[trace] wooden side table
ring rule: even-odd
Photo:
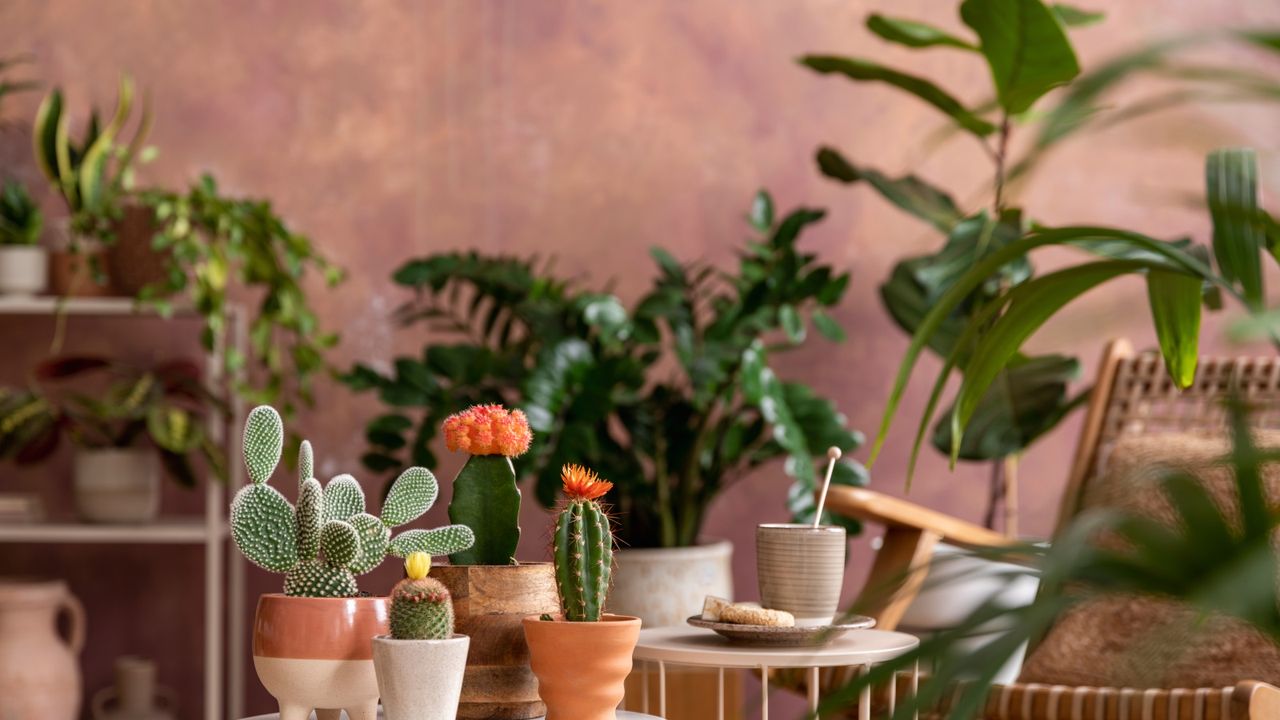
[[[748,647],[731,644],[725,639],[708,631],[689,627],[643,629],[634,655],[635,662],[657,663],[659,688],[658,717],[666,716],[666,665],[673,664],[719,668],[718,719],[724,720],[723,678],[725,668],[761,670],[764,685],[761,702],[761,720],[768,720],[768,671],[772,668],[804,668],[810,670],[809,697],[810,708],[816,710],[819,703],[818,671],[825,667],[858,666],[867,671],[872,666],[897,657],[917,647],[920,640],[904,633],[875,630],[851,631],[822,647]],[[859,697],[859,719],[869,720],[871,699],[869,689]],[[649,712],[647,687],[642,700],[642,711]],[[918,677],[918,666],[913,671],[913,690]],[[890,683],[890,704],[895,701]]]

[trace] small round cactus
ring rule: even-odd
[[[414,552],[404,561],[408,577],[397,584],[391,592],[391,605],[389,621],[392,638],[405,640],[448,639],[454,635],[454,610],[449,592],[440,582],[427,576],[430,566],[430,555],[423,552]]]

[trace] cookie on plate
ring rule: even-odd
[[[721,621],[734,624],[779,627],[795,627],[795,618],[791,613],[783,611],[735,604],[724,609],[721,613]]]

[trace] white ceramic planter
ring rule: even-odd
[[[456,720],[470,641],[468,636],[455,634],[452,638],[443,640],[402,640],[380,635],[373,639],[373,659],[385,720]]]
[[[618,550],[615,554],[614,584],[609,595],[607,607],[609,613],[639,617],[646,628],[683,625],[688,617],[700,613],[706,596],[711,595],[733,599],[732,562],[732,542],[721,540],[683,548],[651,548]]]
[[[934,561],[921,591],[904,615],[897,629],[925,638],[943,630],[957,626],[981,605],[996,597],[1005,607],[1018,607],[1034,600],[1039,584],[1038,578],[1026,574],[1010,575],[1011,571],[1020,570],[1017,566],[977,557],[960,548],[943,544],[936,548]],[[996,621],[961,643],[961,649],[976,651],[1007,628]],[[1016,680],[1025,651],[1025,646],[1013,655],[997,676],[996,682],[1008,683]]]
[[[34,296],[44,291],[47,287],[48,275],[48,253],[44,248],[37,246],[7,246],[0,246],[0,295],[17,296]]]
[[[81,517],[87,521],[106,523],[140,523],[153,521],[159,513],[160,501],[160,476],[159,459],[153,450],[134,448],[110,448],[106,449],[79,449],[75,452],[73,467],[73,485],[76,508]]]

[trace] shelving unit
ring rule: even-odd
[[[230,493],[243,484],[238,434],[227,430],[240,426],[244,413],[243,403],[232,393],[228,393],[231,417],[224,423],[211,413],[208,429],[211,437],[226,449],[229,477],[226,486],[206,478],[204,515],[196,517],[164,517],[153,523],[134,525],[110,525],[64,522],[0,523],[0,543],[200,545],[204,547],[204,720],[218,720],[243,716],[243,680],[245,649],[244,562],[236,553],[225,554],[229,531],[224,514]],[[160,317],[154,309],[137,304],[130,298],[5,298],[0,298],[0,317],[29,315],[76,316]],[[228,306],[225,335],[217,339],[216,351],[207,358],[205,382],[212,388],[229,389],[238,378],[223,375],[223,360],[227,346],[245,352],[246,336],[241,307]],[[191,308],[175,307],[173,317],[195,317]],[[224,633],[223,608],[228,609]]]

